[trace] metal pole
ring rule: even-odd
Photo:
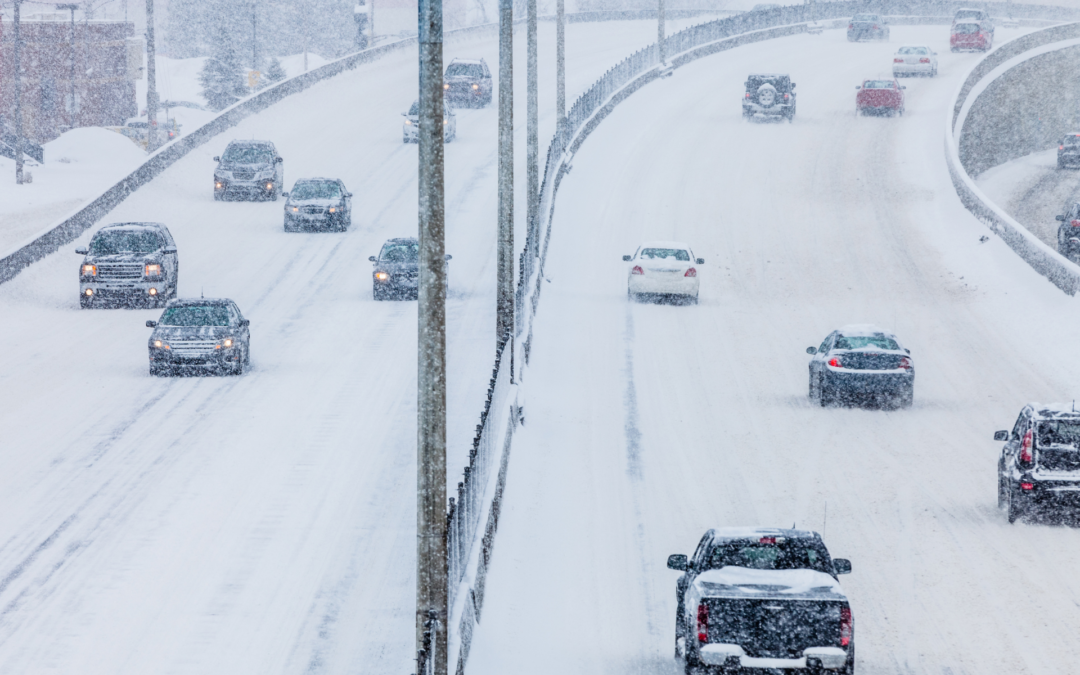
[[[513,0],[499,0],[499,34],[498,185],[497,284],[497,350],[501,347],[510,336],[514,325],[513,251],[513,226],[514,206],[513,183]]]
[[[158,103],[158,94],[156,88],[156,57],[154,31],[154,0],[146,0],[146,27],[147,49],[147,76],[148,80],[147,101],[148,132],[147,139],[147,147],[149,153],[157,149],[156,119]]]
[[[70,45],[70,99],[69,124],[69,128],[75,128],[76,124],[75,120],[76,102],[75,79],[75,20],[74,13],[79,4],[69,3],[67,4],[57,4],[56,8],[62,10],[70,10],[71,16]]]
[[[16,184],[23,184],[23,117],[21,107],[22,76],[21,69],[21,41],[20,18],[20,5],[22,0],[14,0],[14,92],[16,145],[15,150],[16,172]]]
[[[556,47],[557,73],[556,111],[557,115],[557,132],[561,134],[566,122],[565,81],[565,0],[557,0],[557,43]]]
[[[527,214],[528,238],[535,247],[538,227],[539,199],[539,187],[538,164],[539,160],[538,133],[538,72],[537,21],[537,0],[528,0],[527,7]]]
[[[433,661],[430,671],[433,675],[447,675],[448,579],[446,525],[446,400],[445,303],[446,291],[444,229],[444,114],[442,61],[443,43],[442,0],[419,0],[419,244],[417,476],[417,579],[415,633],[417,655],[422,648],[425,623],[432,617],[436,622],[432,647],[426,656]]]
[[[257,0],[253,0],[252,5],[253,35],[253,43],[252,47],[253,51],[253,62],[252,71],[258,71],[257,46]]]
[[[375,47],[374,15],[375,0],[368,0],[369,4],[369,32],[370,36],[369,45],[371,47]]]
[[[666,64],[665,47],[665,9],[664,0],[658,0],[658,57],[661,68]]]

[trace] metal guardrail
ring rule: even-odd
[[[1027,51],[1057,42],[1063,42],[1080,36],[1080,23],[1048,28],[1013,40],[991,53],[973,68],[958,89],[954,103],[945,120],[945,155],[950,176],[957,194],[964,206],[999,237],[1036,271],[1068,295],[1075,295],[1080,288],[1080,268],[1042,241],[988,198],[975,183],[961,159],[959,138],[955,130],[959,122],[962,136],[964,124],[975,105],[969,106],[964,120],[958,118],[973,90],[996,68]]]

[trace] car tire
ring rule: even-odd
[[[88,309],[92,307],[92,297],[89,297],[84,294],[79,295],[80,307],[82,309]]]
[[[998,509],[1003,510],[1008,506],[1008,498],[1006,484],[1006,480],[1002,474],[1000,464],[998,468],[997,493],[997,505]]]
[[[913,385],[901,390],[898,397],[898,403],[897,407],[903,409],[910,408],[913,404]]]
[[[819,376],[818,390],[820,406],[824,408],[832,405],[835,397],[826,384],[823,376]]]
[[[1024,510],[1021,506],[1017,498],[1017,488],[1011,484],[1011,481],[1007,481],[1005,488],[1006,492],[1006,501],[1007,519],[1010,524],[1014,523],[1025,515]]]
[[[1062,170],[1066,168],[1065,163],[1060,159],[1058,159],[1057,164],[1057,168],[1058,170]]]
[[[150,376],[155,377],[163,377],[167,375],[167,371],[163,368],[158,366],[150,365],[149,370]]]
[[[376,301],[381,301],[385,300],[385,294],[382,289],[378,286],[373,286],[373,299]]]
[[[845,665],[842,671],[843,675],[855,675],[856,666],[854,641],[852,641],[849,647],[847,661],[846,659]]]
[[[223,194],[216,191],[215,191],[213,195],[214,200],[217,201],[222,201],[223,197]]]

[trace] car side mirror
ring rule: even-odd
[[[282,196],[287,199],[289,196],[289,192],[285,191],[287,192],[282,192]]]
[[[630,255],[623,255],[622,258],[623,261],[630,261],[632,258],[632,256]]]
[[[88,248],[84,247],[80,247],[80,248],[75,249],[75,252],[80,255],[88,255]]]
[[[163,250],[163,254],[176,254],[177,252],[177,248],[173,246],[168,246],[170,247],[165,247]]]
[[[901,85],[899,88],[903,90],[906,89],[906,85]]]
[[[377,258],[374,256],[369,256],[368,260],[373,263],[377,262]]]
[[[242,327],[248,327],[250,324],[250,320],[245,318],[240,320],[239,325]]]
[[[218,162],[220,162],[220,156],[214,156],[213,159],[213,161]]]
[[[448,254],[447,253],[444,257],[445,261],[449,261],[452,259],[452,255]]]
[[[147,320],[145,324],[147,326],[145,327],[153,328],[157,326],[157,322],[152,320]]]
[[[1063,215],[1058,215],[1054,218],[1058,221],[1064,222],[1065,218],[1065,216]]]
[[[790,83],[790,87],[793,91],[794,88],[796,88],[796,83]]]
[[[995,431],[994,436],[995,441],[1009,441],[1009,432],[1006,430],[998,430],[1000,431]]]
[[[817,348],[812,346],[806,349],[806,353],[810,355],[815,355],[817,352]]]
[[[855,88],[856,90],[860,90],[861,88],[861,86],[856,86]]]
[[[683,571],[687,570],[688,566],[688,559],[686,555],[682,554],[673,554],[668,557],[667,562],[667,567],[674,570]]]
[[[834,570],[837,575],[848,574],[852,573],[852,566],[850,560],[837,558],[839,559],[833,559],[833,564]]]
[[[279,156],[275,158],[274,162],[277,163],[283,163],[283,158]]]
[[[704,258],[697,258],[696,260],[696,264],[702,265],[706,263],[705,262]]]
[[[353,193],[347,193],[344,195],[348,198],[349,198],[353,197]]]

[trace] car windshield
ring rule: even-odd
[[[176,326],[229,326],[229,313],[224,305],[209,305],[174,307],[166,309],[160,321],[161,325]]]
[[[979,32],[979,25],[974,23],[962,23],[954,26],[953,33],[958,34],[973,34]]]
[[[273,160],[273,155],[269,149],[264,146],[242,145],[231,145],[226,150],[223,156],[223,162],[243,164],[252,164],[271,163]]]
[[[895,87],[893,81],[887,80],[869,80],[864,83],[863,88],[866,89],[891,89]]]
[[[414,262],[418,261],[418,242],[400,242],[400,243],[385,244],[380,255],[380,260],[387,262]]]
[[[483,68],[478,64],[452,63],[447,68],[446,73],[446,77],[458,77],[483,78]]]
[[[925,47],[901,47],[898,52],[901,55],[923,55],[928,53],[928,49]]]
[[[1039,445],[1066,445],[1080,448],[1080,420],[1048,420],[1037,423],[1037,436]]]
[[[762,537],[757,541],[745,540],[729,541],[715,545],[710,551],[705,565],[706,569],[719,569],[727,566],[771,570],[810,569],[831,574],[833,573],[828,555],[822,546],[811,540],[795,538],[775,537]]]
[[[840,336],[837,340],[835,349],[850,350],[868,348],[875,348],[885,350],[899,350],[899,346],[896,341],[883,335],[878,334],[869,336]]]
[[[296,184],[289,196],[294,200],[329,199],[337,199],[341,197],[341,192],[337,183],[327,181],[321,182],[308,182]]]
[[[91,241],[90,248],[93,255],[111,255],[127,253],[144,254],[151,253],[161,248],[162,244],[160,236],[155,232],[143,230],[115,230],[99,232]]]
[[[878,22],[878,15],[873,15],[865,14],[863,15],[857,15],[851,20],[854,22]]]
[[[689,252],[683,249],[665,248],[647,248],[642,250],[639,257],[643,259],[670,259],[678,261],[690,261],[690,257]]]

